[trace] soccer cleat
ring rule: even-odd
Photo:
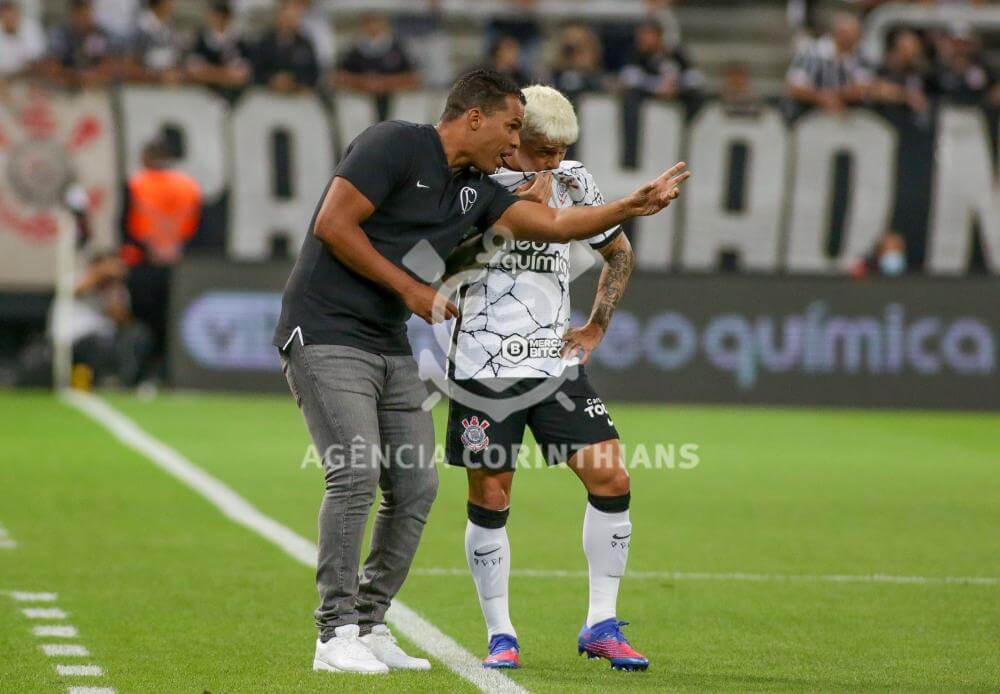
[[[588,628],[585,623],[578,637],[578,646],[579,654],[587,653],[588,658],[604,658],[609,660],[613,670],[646,670],[649,665],[648,659],[633,649],[621,631],[621,627],[629,624],[616,618],[608,618]]]
[[[516,638],[507,634],[496,634],[490,638],[488,655],[482,662],[483,667],[489,669],[515,669],[520,667],[519,654],[519,646]]]
[[[363,674],[383,674],[389,671],[388,666],[378,660],[369,648],[358,638],[359,628],[355,623],[336,627],[335,636],[324,643],[318,639],[313,663],[313,670],[318,671],[358,673]]]
[[[410,656],[401,649],[388,627],[382,623],[373,626],[371,632],[364,636],[360,637],[360,641],[369,649],[376,658],[391,669],[422,670],[431,670],[430,660]]]

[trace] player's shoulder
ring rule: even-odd
[[[587,170],[585,166],[582,162],[574,160],[563,160],[560,164],[558,170],[569,172],[580,172],[578,171],[586,172]]]
[[[405,132],[417,133],[429,127],[425,124],[420,124],[408,121],[396,119],[379,121],[370,127],[374,129],[379,129],[383,131],[400,133]]]
[[[563,160],[555,171],[556,175],[581,180],[594,181],[594,177],[582,162],[574,160]]]
[[[528,174],[501,166],[493,173],[488,178],[495,184],[506,189],[510,190],[517,187],[531,179],[532,174]]]
[[[582,174],[590,175],[590,173],[586,167],[582,162],[574,160],[563,160],[560,164],[557,170],[561,172],[584,175]]]
[[[575,205],[600,205],[604,202],[595,179],[589,170],[581,162],[573,160],[564,160],[554,174],[568,186],[570,198]]]
[[[386,120],[374,124],[365,129],[358,138],[370,142],[376,141],[394,145],[398,149],[403,143],[414,143],[427,139],[428,132],[431,126],[400,120]]]
[[[493,173],[489,175],[489,178],[495,181],[501,181],[517,177],[526,178],[534,174],[526,174],[525,172],[519,171],[502,166],[496,169]]]

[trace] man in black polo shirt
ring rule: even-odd
[[[418,378],[404,323],[413,312],[432,324],[459,314],[453,303],[436,299],[436,290],[405,269],[429,264],[424,259],[445,258],[468,232],[495,226],[522,240],[560,242],[591,237],[630,218],[657,213],[679,195],[679,186],[688,176],[682,162],[626,198],[602,206],[555,208],[511,194],[488,177],[518,146],[525,99],[515,83],[491,70],[477,70],[460,78],[450,92],[442,119],[436,127],[390,120],[368,128],[349,146],[320,202],[286,288],[274,342],[281,352],[283,370],[324,463],[326,489],[319,516],[317,639],[314,670],[380,673],[392,668],[428,669],[428,661],[405,655],[383,623],[386,610],[405,579],[437,488],[432,419],[422,405],[428,392]],[[378,485],[384,495],[375,520],[370,553],[357,576],[366,520]],[[534,197],[551,186],[551,178],[538,176],[527,196]]]

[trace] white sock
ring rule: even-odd
[[[510,567],[510,548],[507,533],[504,527],[496,529],[486,528],[468,521],[465,538],[465,547],[467,559],[477,591],[480,603],[485,619],[489,638],[497,634],[507,634],[517,637],[510,618],[508,600],[508,594]]]
[[[589,608],[586,622],[589,627],[601,621],[617,616],[616,606],[620,580],[625,571],[632,530],[628,511],[609,513],[600,511],[587,503],[583,527],[583,545],[589,568]]]

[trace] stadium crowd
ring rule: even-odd
[[[814,39],[803,40],[793,59],[787,78],[789,96],[802,106],[818,106],[830,112],[839,112],[848,106],[866,102],[901,107],[917,113],[926,113],[932,98],[937,97],[965,105],[1000,106],[1000,85],[994,72],[986,62],[981,43],[970,27],[959,25],[944,30],[922,31],[907,27],[897,28],[889,34],[883,60],[877,63],[868,61],[861,50],[861,21],[856,15],[844,13],[834,17],[829,32]]]
[[[253,84],[280,92],[353,90],[371,95],[385,118],[391,94],[424,86],[448,85],[458,71],[477,66],[473,60],[456,66],[441,2],[424,0],[399,13],[368,11],[361,16],[350,41],[343,45],[319,0],[275,0],[269,20],[254,33],[228,0],[211,0],[194,32],[178,22],[176,0],[68,0],[66,11],[44,28],[22,0],[0,0],[0,96],[6,80],[25,77],[68,88],[96,87],[121,82],[204,85],[232,98]],[[784,94],[756,94],[751,66],[734,60],[725,66],[715,92],[729,108],[755,112],[765,96],[784,105],[790,117],[815,107],[837,114],[856,104],[874,105],[916,124],[927,124],[934,100],[1000,108],[1000,84],[979,38],[968,25],[919,30],[904,26],[890,32],[880,61],[862,52],[862,22],[882,0],[857,0],[853,12],[817,17],[811,0],[788,0],[790,62]],[[112,379],[125,384],[162,377],[166,327],[165,300],[172,267],[182,260],[186,247],[197,232],[201,210],[198,182],[172,169],[169,143],[154,141],[143,152],[143,168],[128,180],[120,259],[99,255],[92,260],[75,293],[87,319],[72,336],[78,361],[90,363],[96,380]],[[676,99],[696,106],[712,89],[684,42],[675,4],[694,0],[634,0],[644,11],[632,21],[591,23],[576,20],[554,27],[534,12],[536,0],[509,0],[483,25],[480,63],[509,75],[522,85],[546,81],[573,98],[588,92],[624,93],[626,109],[643,99]],[[906,239],[891,229],[849,271],[854,276],[903,274],[906,269]]]
[[[227,0],[211,1],[194,33],[180,27],[175,0],[122,0],[69,0],[65,14],[45,28],[14,0],[0,0],[0,79],[26,75],[68,86],[92,86],[122,81],[169,84],[199,83],[233,94],[254,83],[279,91],[352,89],[384,100],[390,94],[424,85],[443,86],[468,65],[453,65],[441,0],[426,0],[398,13],[365,12],[351,40],[340,49],[331,19],[316,0],[278,0],[265,26],[252,33]],[[996,75],[987,63],[979,39],[968,25],[920,32],[903,27],[891,33],[882,61],[873,61],[860,50],[861,20],[883,0],[857,0],[855,13],[837,15],[830,23],[817,20],[811,0],[789,0],[793,59],[787,76],[788,96],[793,103],[836,111],[861,102],[899,105],[920,113],[937,95],[964,103],[1000,104]],[[508,0],[483,27],[482,61],[524,83],[547,81],[571,96],[590,91],[621,91],[664,99],[694,97],[706,91],[706,81],[683,42],[675,4],[685,0],[642,0],[643,14],[631,22],[571,22],[555,28],[541,20],[534,0]],[[720,92],[738,101],[751,86],[748,66],[734,63],[725,69]],[[830,24],[828,33],[816,30],[821,24]]]

